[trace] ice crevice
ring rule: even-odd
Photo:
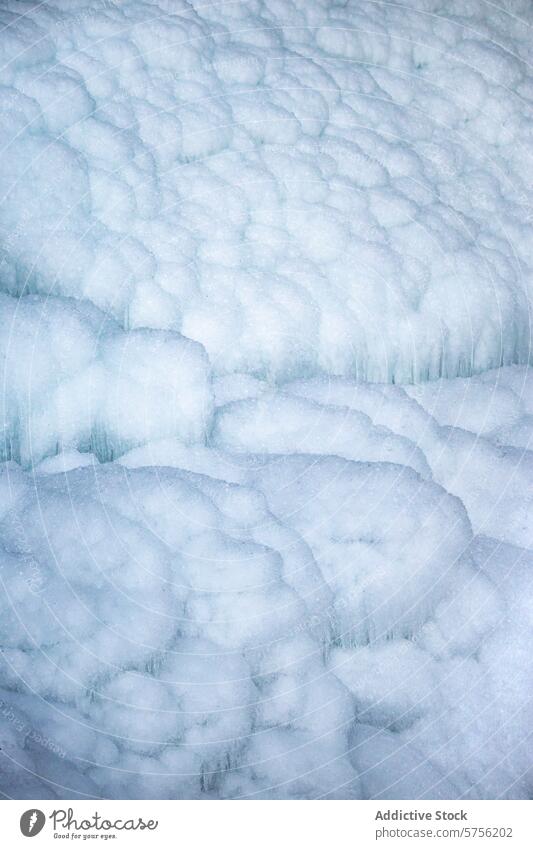
[[[532,573],[531,547],[533,390],[531,371],[531,80],[529,3],[512,0],[512,14],[480,1],[402,3],[249,0],[229,3],[121,0],[4,0],[0,4],[0,340],[0,794],[16,798],[531,798]]]

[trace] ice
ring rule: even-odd
[[[120,2],[34,3],[4,0],[0,83],[10,112],[2,117],[0,180],[3,216],[1,285],[4,291],[53,293],[89,300],[125,326],[173,329],[205,345],[216,373],[239,371],[278,378],[324,373],[395,382],[462,375],[529,359],[530,341],[527,302],[532,273],[531,260],[528,111],[530,88],[527,66],[529,9],[522,3],[516,15],[487,10],[482,2],[452,4],[445,17],[431,6],[423,13],[413,4],[376,6],[372,3],[233,4],[231,9],[203,4]]]
[[[224,420],[225,447],[216,428],[210,428],[204,441],[188,445],[175,436],[128,450],[117,463],[100,463],[93,455],[70,451],[48,458],[27,473],[8,463],[2,480],[3,676],[10,706],[21,700],[33,724],[59,747],[73,772],[68,791],[93,796],[248,798],[528,796],[527,755],[515,755],[531,722],[529,641],[531,596],[530,554],[516,543],[526,539],[512,498],[500,494],[511,485],[526,510],[525,483],[515,484],[524,460],[505,450],[494,486],[479,481],[480,457],[501,451],[499,422],[527,418],[528,403],[514,389],[527,385],[526,369],[513,371],[444,385],[458,409],[466,391],[479,400],[469,419],[479,421],[483,402],[494,417],[490,436],[438,424],[432,414],[430,388],[359,384],[348,381],[299,381],[276,395],[259,381],[225,380],[212,421]],[[477,513],[430,478],[454,434],[470,439],[471,462],[462,457],[459,480],[469,498],[484,493],[479,509],[491,510],[491,492],[499,490],[490,536],[473,536],[470,518]],[[363,438],[338,440],[351,406],[382,453],[395,444],[398,456],[365,458]],[[322,453],[291,434],[291,408],[299,427],[324,421]],[[40,795],[57,794],[54,756],[39,760]],[[261,404],[267,398],[273,415],[259,427],[253,394]],[[408,462],[419,457],[420,444],[429,459],[422,475]],[[312,416],[301,400],[292,409],[289,401],[312,397]],[[35,792],[35,784],[16,784],[18,794]],[[497,541],[501,527],[515,545]],[[429,412],[408,396],[419,392]],[[351,459],[358,443],[361,459]]]
[[[437,488],[424,482],[409,468],[382,463],[364,464],[347,463],[339,458],[292,458],[287,462],[273,464],[260,474],[260,484],[274,513],[296,528],[308,544],[328,584],[336,592],[335,615],[341,620],[338,638],[341,642],[358,644],[401,635],[412,636],[431,613],[460,573],[461,560],[471,535],[470,526],[462,505]]]
[[[215,4],[166,0],[2,0],[0,12],[0,359],[2,364],[0,474],[0,795],[13,798],[412,799],[532,798],[531,735],[533,380],[531,370],[531,75],[528,67],[531,8],[522,0],[497,8],[476,0],[443,4],[258,0]]]
[[[211,436],[214,445],[233,453],[248,452],[281,454],[292,453],[322,454],[326,451],[354,460],[386,461],[410,465],[422,474],[429,474],[429,468],[424,456],[415,445],[385,428],[373,425],[369,417],[358,411],[331,409],[303,400],[278,395],[273,396],[263,396],[257,401],[241,401],[232,403],[217,410]]]
[[[135,445],[157,438],[179,435],[185,443],[202,440],[209,422],[213,406],[209,364],[203,348],[175,332],[140,329],[126,333],[97,309],[69,299],[29,296],[18,299],[0,295],[0,310],[3,328],[0,332],[0,350],[4,364],[2,403],[3,438],[2,451],[4,459],[14,459],[26,466],[61,451],[76,449],[92,450],[101,460],[109,460]]]

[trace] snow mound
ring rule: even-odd
[[[203,440],[213,409],[209,362],[201,346],[175,332],[139,329],[127,333],[96,309],[71,299],[31,296],[17,299],[0,294],[0,350],[4,371],[3,389],[0,404],[3,427],[0,451],[4,459],[13,459],[26,465],[70,448],[94,452],[100,460],[110,460],[137,444],[167,436],[180,437],[185,443]]]

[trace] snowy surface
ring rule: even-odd
[[[0,54],[4,109],[0,118],[0,170],[2,277],[7,291],[51,293],[86,298],[126,326],[176,330],[204,345],[217,372],[240,370],[277,378],[322,372],[382,381],[454,376],[527,358],[530,344],[527,298],[532,282],[531,106],[533,86],[527,63],[531,40],[529,0],[511,2],[508,13],[480,0],[443,3],[432,0],[403,3],[321,0],[246,0],[219,2],[112,0],[3,0]]]
[[[530,369],[530,303],[533,274],[531,4],[514,0],[503,9],[482,1],[388,3],[322,0],[244,0],[211,4],[178,0],[0,0],[0,359],[2,363],[0,474],[0,794],[16,798],[523,798],[532,796],[533,595],[532,498],[533,379]]]

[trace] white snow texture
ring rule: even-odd
[[[0,350],[2,366],[0,465],[0,795],[9,798],[529,798],[532,794],[533,593],[531,539],[533,388],[530,360],[533,265],[533,76],[530,62],[533,10],[530,0],[399,0],[0,0]]]

